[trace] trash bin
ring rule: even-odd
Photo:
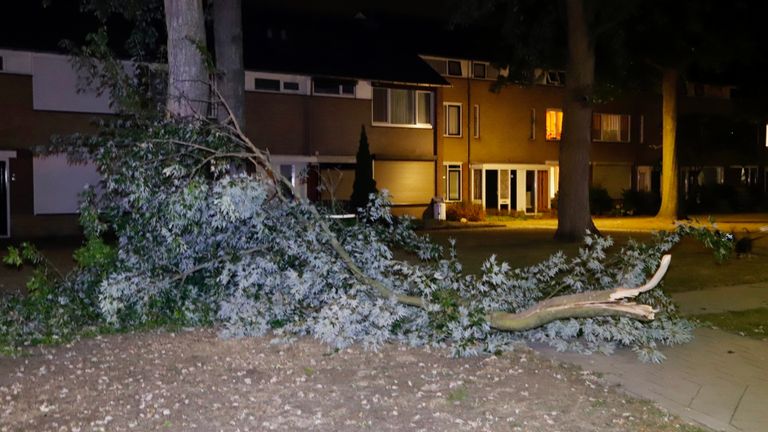
[[[431,204],[433,209],[433,216],[435,220],[446,220],[446,206],[443,198],[439,196],[436,196],[432,198]]]

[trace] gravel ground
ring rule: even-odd
[[[556,364],[523,347],[499,357],[450,358],[444,350],[386,346],[376,353],[357,347],[336,352],[310,339],[300,339],[291,344],[272,344],[268,337],[221,341],[211,330],[193,330],[173,333],[159,331],[99,337],[52,348],[34,348],[18,358],[0,357],[0,431],[226,431],[307,430],[330,431],[388,430],[405,431],[657,431],[696,430],[645,402],[627,397],[604,385],[599,377],[570,365]]]

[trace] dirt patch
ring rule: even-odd
[[[515,431],[657,431],[693,430],[679,420],[668,416],[646,402],[631,399],[604,385],[598,377],[570,365],[555,364],[525,347],[499,357],[451,359],[444,350],[408,348],[391,344],[374,353],[357,347],[333,353],[326,346],[306,338],[291,344],[274,344],[267,338],[220,340],[211,331],[195,330],[177,333],[155,332],[101,337],[54,348],[36,348],[20,358],[0,358],[0,431],[123,431],[127,430],[196,431],[320,430],[325,431],[392,430],[403,431],[494,430]]]

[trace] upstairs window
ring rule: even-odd
[[[355,95],[355,88],[356,84],[354,81],[329,79],[321,79],[313,79],[313,92],[316,94],[332,95],[353,96]]]
[[[630,116],[626,115],[597,113],[593,114],[592,129],[592,135],[593,141],[614,142],[630,142]]]
[[[279,79],[274,79],[254,78],[254,90],[271,91],[280,91],[281,87],[281,83]]]
[[[447,75],[452,76],[463,76],[462,69],[462,65],[460,61],[448,60],[447,63]]]
[[[444,103],[445,121],[445,128],[444,135],[450,137],[460,137],[462,134],[461,120],[462,116],[461,109],[462,108],[461,104],[453,103]]]
[[[3,56],[0,56],[0,71],[4,70],[4,61]]]
[[[431,127],[432,121],[432,93],[428,91],[423,91],[408,89],[398,89],[377,87],[373,89],[372,106],[372,124]]]
[[[487,65],[484,63],[473,63],[473,77],[476,78],[481,79],[485,79],[487,76]]]
[[[562,110],[558,109],[546,109],[546,140],[551,141],[558,141],[561,139],[563,118],[563,114]]]

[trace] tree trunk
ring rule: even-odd
[[[213,6],[215,54],[217,71],[216,82],[217,89],[221,97],[229,107],[235,120],[241,128],[245,129],[244,106],[244,74],[243,53],[242,10],[241,0],[215,0]],[[228,120],[230,114],[220,105],[217,114],[219,121],[224,122]]]
[[[657,217],[667,219],[676,219],[678,215],[678,173],[676,143],[677,105],[677,94],[678,70],[671,68],[663,69],[662,88],[663,131],[662,140],[663,151],[662,160],[661,205]]]
[[[559,157],[560,174],[559,181],[558,227],[554,237],[561,241],[580,241],[587,231],[598,232],[590,216],[589,201],[589,190],[592,112],[591,107],[594,79],[595,56],[594,47],[590,37],[582,0],[570,0],[566,2],[568,23],[568,62],[566,74],[566,99],[564,105],[563,131],[560,144]]]
[[[208,75],[201,50],[205,45],[205,32],[202,0],[164,0],[165,14],[168,38],[167,42],[168,58],[168,97],[166,106],[168,115],[182,117],[206,115],[209,99],[209,85]]]

